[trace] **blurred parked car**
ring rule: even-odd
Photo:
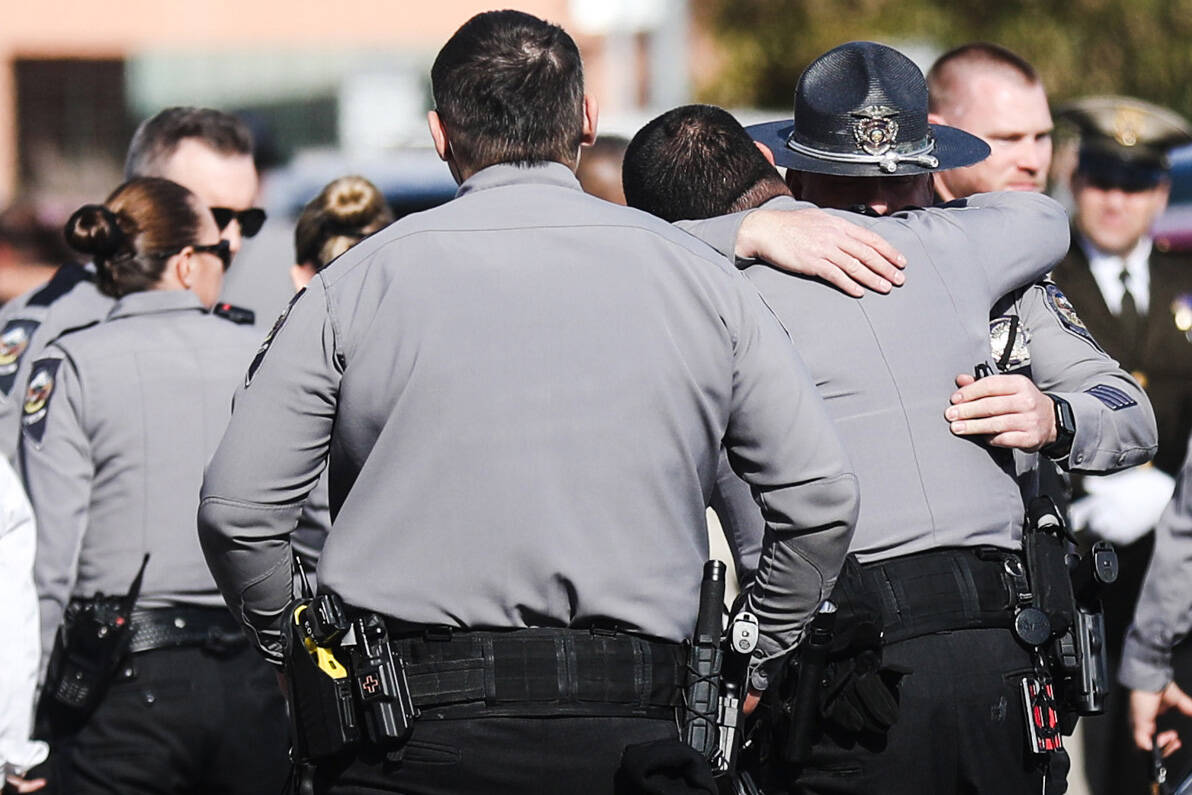
[[[1172,155],[1172,189],[1167,211],[1155,222],[1153,234],[1157,246],[1164,250],[1176,250],[1183,251],[1192,250],[1192,145],[1175,150]]]

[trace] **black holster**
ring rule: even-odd
[[[73,600],[68,604],[56,636],[38,709],[39,732],[48,730],[47,721],[63,718],[80,727],[97,706],[120,665],[127,656],[133,632],[133,609],[140,592],[145,568],[149,557],[146,553],[140,568],[127,593],[119,596],[106,596],[99,594],[93,598]]]
[[[392,648],[383,618],[374,613],[364,613],[352,620],[336,594],[324,594],[296,603],[283,633],[295,762],[311,762],[330,757],[365,742],[386,753],[399,752],[410,735],[417,712],[411,698],[402,659]]]

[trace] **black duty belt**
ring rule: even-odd
[[[1015,603],[1015,581],[1023,578],[1021,555],[988,546],[937,550],[863,564],[860,568],[860,583],[841,583],[842,589],[863,588],[870,604],[880,605],[884,643],[892,643],[940,631],[982,628],[1011,628],[1013,621],[1012,607]]]
[[[684,650],[680,644],[656,641],[625,633],[567,629],[525,629],[508,631],[428,632],[391,641],[403,659],[411,694],[423,717],[444,718],[553,715],[626,716],[673,718],[678,703],[684,667]]]
[[[130,652],[135,653],[164,648],[191,646],[201,647],[218,652],[240,648],[246,644],[247,640],[231,613],[225,608],[180,607],[158,609],[135,609],[132,614],[133,634],[130,645]]]

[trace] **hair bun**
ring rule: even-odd
[[[75,211],[65,225],[64,232],[67,243],[75,250],[92,256],[99,260],[109,259],[125,247],[127,239],[119,225],[117,217],[105,206],[96,204],[87,204]]]
[[[371,222],[385,204],[384,196],[373,184],[363,177],[351,176],[338,179],[331,185],[326,198],[326,211],[328,220],[334,224],[345,227],[355,227]]]

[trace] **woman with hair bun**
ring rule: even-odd
[[[255,333],[208,311],[218,298],[230,254],[209,209],[189,190],[161,178],[136,178],[119,187],[102,205],[86,205],[74,213],[65,227],[67,243],[96,261],[99,289],[117,300],[104,321],[59,336],[33,366],[23,409],[21,457],[38,527],[35,573],[40,601],[43,650],[54,648],[40,709],[50,728],[49,783],[60,792],[221,793],[278,793],[287,775],[285,708],[273,674],[249,645],[225,605],[206,566],[197,536],[196,515],[203,469],[227,426],[233,389],[241,381],[259,341]],[[102,653],[76,645],[80,623],[106,610],[112,625],[103,635],[117,638],[130,623],[127,648]],[[120,594],[131,597],[131,622],[116,621]],[[72,676],[79,654],[101,675]]]
[[[296,290],[305,287],[313,277],[333,260],[368,236],[379,231],[394,221],[393,214],[380,190],[370,181],[360,176],[344,176],[326,185],[318,195],[305,205],[295,227],[295,243],[296,263],[290,271]]]

